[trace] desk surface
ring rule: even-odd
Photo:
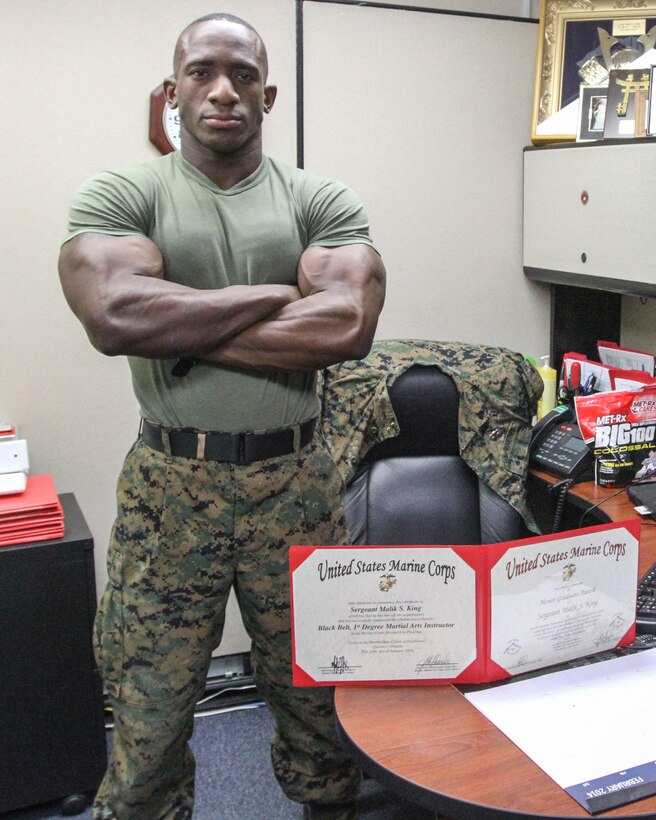
[[[342,738],[362,768],[391,789],[418,804],[461,820],[507,820],[511,818],[575,818],[591,816],[492,724],[453,686],[417,686],[337,687],[335,698],[337,715]],[[605,502],[602,507],[613,521],[624,520],[636,515],[625,492],[610,498],[613,491],[587,483],[572,489],[590,504]],[[602,813],[597,817],[656,818],[656,800],[654,796]],[[639,567],[641,576],[656,559],[656,525],[645,524],[642,528]],[[546,474],[538,474],[538,478],[553,482]]]

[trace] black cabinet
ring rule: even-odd
[[[102,686],[94,665],[91,638],[96,601],[92,537],[73,494],[60,495],[65,517],[65,536],[60,539],[0,548],[0,812],[6,811],[96,790],[106,765]]]

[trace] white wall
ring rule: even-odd
[[[172,47],[179,31],[191,20],[211,10],[204,0],[25,0],[0,0],[3,35],[0,70],[6,81],[2,143],[2,303],[0,389],[0,421],[14,422],[28,442],[33,473],[51,472],[59,492],[74,492],[94,535],[98,591],[104,586],[106,545],[114,512],[114,488],[121,461],[137,430],[138,420],[125,360],[105,358],[93,350],[63,299],[56,272],[58,249],[65,232],[68,203],[75,188],[91,173],[158,155],[148,141],[148,95],[170,71]],[[356,128],[348,137],[357,153],[350,156],[332,131],[322,127],[324,97],[307,84],[330,77],[335,56],[350,60],[348,30],[342,31],[319,66],[310,59],[306,84],[308,160],[360,187],[375,225],[386,225],[379,239],[390,262],[390,295],[381,331],[385,336],[423,335],[437,338],[457,335],[458,316],[470,323],[469,336],[539,354],[546,339],[548,307],[545,287],[525,282],[521,270],[520,188],[521,140],[528,141],[533,70],[531,55],[536,25],[498,22],[515,28],[518,44],[501,52],[491,43],[464,43],[460,63],[490,52],[484,85],[465,89],[461,100],[479,100],[488,122],[466,119],[479,103],[445,112],[415,105],[403,115],[425,133],[430,119],[451,132],[440,151],[423,155],[414,177],[441,186],[447,172],[455,185],[453,213],[442,212],[437,226],[415,231],[411,241],[420,248],[441,238],[408,288],[402,250],[409,237],[393,218],[400,189],[393,162],[374,176],[374,186],[362,177],[358,165],[367,164],[367,141]],[[276,107],[266,122],[265,150],[286,162],[296,162],[294,0],[232,0],[223,7],[255,24],[270,50],[271,80],[280,86]],[[434,0],[435,7],[528,16],[531,11],[526,0]],[[499,194],[469,219],[466,202],[480,196],[480,180],[492,180]],[[306,2],[307,19],[348,12],[359,18],[366,10]],[[371,99],[383,105],[403,99],[402,89],[373,81],[370,87]],[[496,298],[498,282],[511,283],[525,306],[520,315]],[[442,284],[466,252],[472,260],[458,284],[462,291],[448,294]],[[510,111],[505,100],[492,101],[500,74],[512,73],[515,98]],[[403,148],[411,169],[413,147],[402,128],[398,141],[391,134],[401,123],[396,118],[387,124],[384,139]],[[420,29],[412,36],[428,61],[448,43],[424,37]],[[245,640],[233,613],[223,649],[227,652],[243,648]],[[428,89],[457,81],[463,70],[456,63],[451,76],[422,78]],[[461,148],[459,135],[493,135],[475,140],[476,150]],[[514,118],[512,143],[505,142],[507,116]],[[371,42],[377,72],[386,68]],[[476,249],[482,230],[486,236],[485,250]],[[441,15],[443,21],[460,22],[455,15]]]
[[[537,26],[523,22],[402,10],[310,3],[303,14],[306,33],[306,86],[314,93],[305,95],[306,167],[349,181],[367,205],[374,239],[388,268],[388,299],[379,324],[378,337],[428,338],[500,345],[537,357],[549,353],[547,288],[528,281],[522,273],[522,148],[529,143]]]

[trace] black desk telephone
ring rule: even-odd
[[[530,465],[564,478],[576,478],[585,472],[593,463],[593,455],[583,439],[574,417],[573,409],[561,404],[540,420],[534,427],[529,450]]]

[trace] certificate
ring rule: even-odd
[[[616,647],[633,639],[636,607],[639,521],[628,522],[616,529],[596,528],[574,531],[555,542],[524,543],[509,547],[490,571],[491,588],[490,655],[492,661],[512,675],[540,668]]]
[[[296,663],[299,669],[307,670],[314,681],[409,680],[454,679],[476,660],[476,571],[451,548],[359,548],[315,549],[298,567],[293,575]]]
[[[370,683],[467,683],[491,681],[629,643],[635,636],[635,612],[640,521],[630,521],[493,545],[291,547],[290,558],[294,684],[299,685]]]

